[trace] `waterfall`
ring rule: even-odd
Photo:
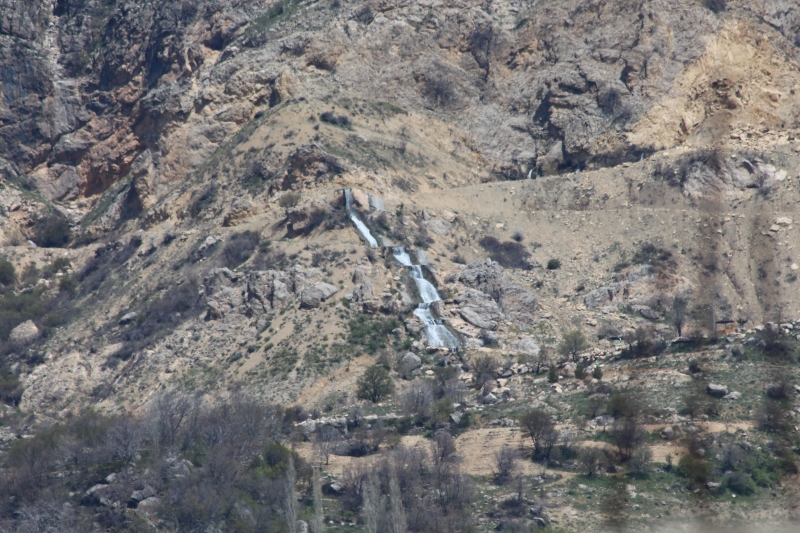
[[[360,219],[355,211],[352,207],[352,194],[350,189],[345,189],[346,210],[350,218],[362,236],[369,244],[371,248],[378,248],[378,241],[373,237],[367,227]]]
[[[409,268],[410,275],[415,280],[422,303],[420,303],[414,313],[424,324],[426,336],[430,344],[434,346],[443,346],[453,348],[457,347],[459,343],[455,336],[439,321],[433,317],[430,307],[431,303],[442,300],[434,285],[425,279],[421,265],[412,264],[410,257],[403,247],[393,247],[393,255],[401,264]]]
[[[532,179],[532,173],[533,169],[530,169],[528,174],[527,175],[527,179]]]

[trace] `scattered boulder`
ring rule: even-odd
[[[156,495],[156,492],[154,488],[146,484],[142,489],[134,491],[130,496],[127,502],[128,508],[135,509],[139,506],[141,502]]]
[[[33,321],[29,320],[21,323],[12,330],[9,335],[9,340],[12,344],[21,345],[29,344],[38,338],[40,333]]]
[[[707,392],[710,396],[718,398],[722,398],[728,394],[728,390],[726,386],[717,384],[709,383],[707,386]]]
[[[499,400],[494,394],[490,393],[489,393],[482,398],[482,403],[488,405],[490,405],[498,402]]]
[[[723,399],[732,400],[737,400],[741,399],[742,395],[740,392],[734,391],[733,391],[723,397]]]
[[[338,288],[330,284],[323,282],[317,282],[311,286],[303,289],[300,296],[301,308],[311,309],[319,307],[319,305],[333,295],[338,292]]]
[[[421,358],[412,352],[407,352],[402,358],[400,362],[401,366],[407,371],[412,371],[420,367],[422,363]]]
[[[463,414],[461,412],[455,411],[457,412],[453,412],[450,416],[451,421],[456,424],[459,424],[462,418]]]
[[[667,426],[661,430],[660,434],[663,440],[671,440],[673,439],[675,435],[675,431],[674,430],[671,426]]]

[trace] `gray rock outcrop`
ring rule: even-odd
[[[300,295],[301,308],[305,308],[309,309],[319,307],[320,304],[325,301],[337,292],[338,292],[338,288],[330,284],[323,282],[317,282],[311,286],[303,289]]]
[[[454,300],[459,307],[459,314],[466,322],[481,329],[492,330],[497,329],[498,321],[503,320],[503,315],[495,301],[488,295],[478,290],[472,289],[468,289],[461,294]]]
[[[494,299],[507,318],[513,322],[523,325],[533,325],[535,321],[535,314],[538,308],[538,300],[534,293],[526,290],[514,282],[511,278],[497,262],[488,259],[485,261],[473,262],[453,278],[468,287],[480,291]]]
[[[30,343],[37,339],[40,333],[33,321],[29,320],[23,322],[10,331],[8,340],[13,344],[20,345],[25,345]]]
[[[711,383],[707,385],[707,393],[711,396],[718,398],[722,398],[728,394],[728,390],[727,386],[716,384]]]

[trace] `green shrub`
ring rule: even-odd
[[[683,476],[689,479],[694,483],[698,485],[704,485],[711,479],[711,470],[708,464],[705,462],[692,456],[690,453],[681,457],[678,464],[678,472]]]
[[[63,216],[53,212],[52,214],[41,220],[34,226],[34,235],[33,240],[38,246],[48,248],[59,247],[63,247],[67,245],[71,239],[72,235],[72,231],[68,220]]]
[[[280,207],[287,208],[294,207],[298,205],[301,198],[301,194],[297,192],[288,192],[281,197],[278,201]]]
[[[559,379],[558,371],[556,366],[554,365],[552,366],[551,366],[548,372],[548,382],[551,383],[557,383]]]
[[[597,380],[601,380],[603,376],[603,372],[600,366],[595,365],[593,370],[592,373],[592,377]]]
[[[560,268],[561,266],[561,262],[559,259],[553,258],[547,261],[547,269],[550,270],[556,270]]]
[[[756,489],[756,484],[750,475],[740,472],[736,472],[729,475],[727,479],[727,486],[734,492],[741,495],[749,495],[754,493]]]
[[[581,364],[577,364],[574,374],[576,379],[581,380],[585,379],[587,375],[587,373],[585,367]]]
[[[6,258],[0,258],[0,285],[8,286],[16,284],[17,280],[17,273],[15,268],[13,264]]]
[[[5,369],[0,369],[0,400],[9,405],[17,406],[21,398],[23,390],[20,382],[18,378],[10,372]]]

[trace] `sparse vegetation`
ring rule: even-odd
[[[374,365],[367,368],[358,381],[358,386],[356,394],[358,398],[368,400],[376,404],[394,391],[394,385],[387,370],[383,366]]]
[[[546,266],[548,270],[555,270],[560,269],[561,265],[561,261],[560,260],[555,258],[550,258],[552,259],[549,259]]]
[[[259,240],[259,236],[255,232],[249,231],[239,233],[235,233],[229,236],[221,252],[221,259],[224,266],[230,268],[238,266],[249,259],[258,246]]]
[[[530,254],[526,248],[519,242],[508,241],[506,242],[500,242],[496,237],[490,236],[485,236],[480,239],[479,243],[483,249],[489,253],[490,258],[505,267],[512,268],[517,268],[525,270],[530,270],[533,266],[530,260]]]
[[[580,353],[587,349],[589,345],[583,333],[579,330],[573,330],[563,335],[562,342],[559,344],[558,349],[560,354],[565,357],[570,357],[574,363],[577,363],[579,358]]]
[[[70,242],[72,234],[70,224],[66,217],[53,211],[49,215],[38,221],[34,227],[33,241],[39,246],[46,248],[64,247]]]

